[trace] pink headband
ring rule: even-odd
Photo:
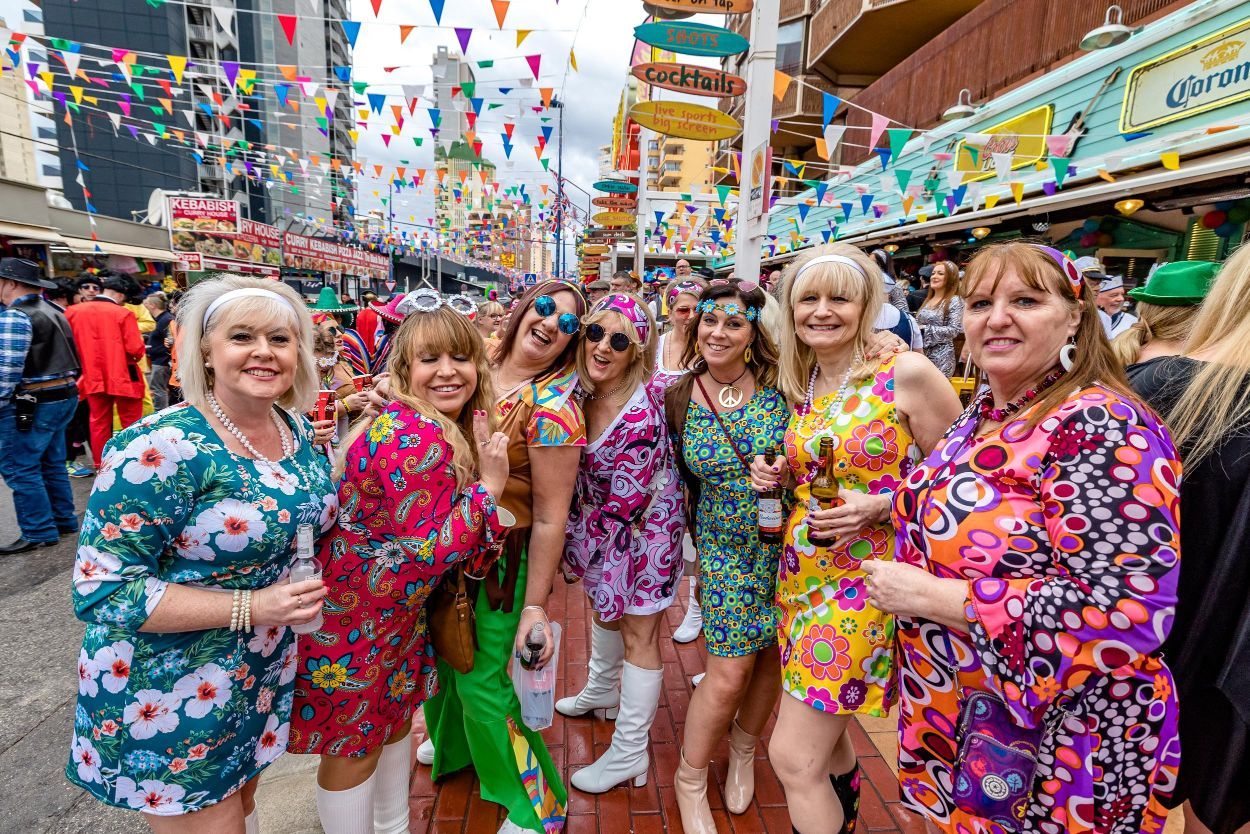
[[[638,336],[640,344],[645,345],[649,336],[650,326],[646,312],[642,307],[641,302],[631,295],[616,293],[604,297],[595,304],[592,313],[610,310],[621,314],[632,323]]]
[[[693,281],[682,281],[671,286],[668,290],[667,297],[670,304],[674,301],[677,296],[681,294],[688,294],[698,298],[701,294],[703,290],[703,286]]]
[[[1075,298],[1080,299],[1083,291],[1083,278],[1072,259],[1060,251],[1048,246],[1037,244],[1031,244],[1037,249],[1045,253],[1055,261],[1064,275]]]

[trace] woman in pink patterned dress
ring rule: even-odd
[[[1070,259],[1050,247],[1012,242],[982,249],[968,266],[964,326],[973,360],[987,375],[988,385],[895,494],[893,516],[899,535],[896,561],[865,563],[870,601],[898,617],[900,715],[899,770],[903,802],[936,829],[954,834],[1130,834],[1163,831],[1180,752],[1175,685],[1159,649],[1172,627],[1180,569],[1179,500],[1180,463],[1167,428],[1132,393],[1103,333],[1091,291]],[[1031,747],[1037,755],[983,755],[989,737]]]
[[[486,428],[493,397],[484,347],[468,318],[443,304],[436,293],[409,295],[415,305],[394,337],[390,361],[392,403],[375,418],[357,427],[345,441],[339,519],[319,545],[327,593],[322,629],[299,638],[299,660],[289,750],[321,754],[317,794],[318,815],[327,834],[364,831],[397,834],[408,831],[408,788],[411,769],[411,715],[436,689],[433,648],[427,639],[424,603],[443,573],[463,561],[471,572],[481,573],[507,529],[507,514],[495,504],[508,478],[507,437]]]
[[[664,679],[657,635],[662,612],[672,604],[682,575],[683,504],[680,480],[667,434],[659,387],[651,382],[655,361],[655,324],[645,304],[634,295],[611,294],[597,303],[584,323],[585,341],[577,357],[581,385],[590,391],[584,408],[589,438],[577,477],[573,506],[568,519],[564,561],[570,572],[582,578],[594,611],[588,681],[584,690],[556,705],[563,714],[577,716],[599,709],[619,709],[611,746],[595,763],[571,776],[574,788],[598,794],[629,780],[644,785],[649,761],[647,741]]]

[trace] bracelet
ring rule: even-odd
[[[536,610],[541,613],[545,621],[550,622],[549,618],[543,607],[538,605],[528,605],[523,607],[521,612],[523,615],[526,610]]]
[[[237,630],[239,616],[241,596],[241,591],[237,589],[232,592],[231,617],[229,627],[233,631]]]
[[[243,606],[243,631],[249,631],[252,629],[251,622],[251,604],[252,590],[248,589],[244,591]]]

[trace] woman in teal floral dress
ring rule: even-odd
[[[88,624],[79,659],[79,689],[68,778],[107,804],[143,812],[153,831],[258,830],[253,800],[257,774],[285,752],[296,669],[295,644],[288,626],[309,621],[319,613],[324,590],[320,579],[291,584],[286,577],[298,524],[327,528],[338,507],[325,459],[316,453],[310,423],[289,411],[310,408],[317,387],[309,315],[295,292],[277,282],[229,276],[197,285],[185,296],[179,316],[183,362],[180,371],[187,402],[160,412],[116,435],[107,447],[84,518],[73,580],[74,611]]]
[[[726,804],[731,813],[743,814],[754,796],[753,757],[758,738],[777,699],[778,662],[775,600],[780,544],[764,545],[758,538],[757,495],[750,486],[749,466],[756,456],[781,450],[790,410],[776,387],[777,351],[767,333],[758,325],[765,294],[753,283],[718,282],[702,293],[682,364],[693,369],[666,392],[666,416],[694,511],[693,534],[699,556],[707,674],[692,696],[675,787],[683,828],[689,834],[715,834],[707,794],[707,768],[711,755],[727,731],[731,732],[729,770],[725,787]]]

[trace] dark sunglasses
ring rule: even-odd
[[[573,313],[564,313],[559,316],[557,324],[559,331],[567,335],[576,335],[580,330],[580,319]],[[557,309],[554,301],[550,296],[544,295],[535,299],[534,308],[540,317],[547,318],[555,314]]]
[[[609,339],[609,345],[615,352],[622,353],[629,349],[631,342],[627,335],[621,332],[614,332]],[[591,342],[596,344],[600,342],[604,339],[606,332],[604,328],[601,324],[595,323],[586,327],[586,339]]]
[[[330,335],[335,336],[341,335],[344,331],[337,327],[330,327],[326,329]]]

